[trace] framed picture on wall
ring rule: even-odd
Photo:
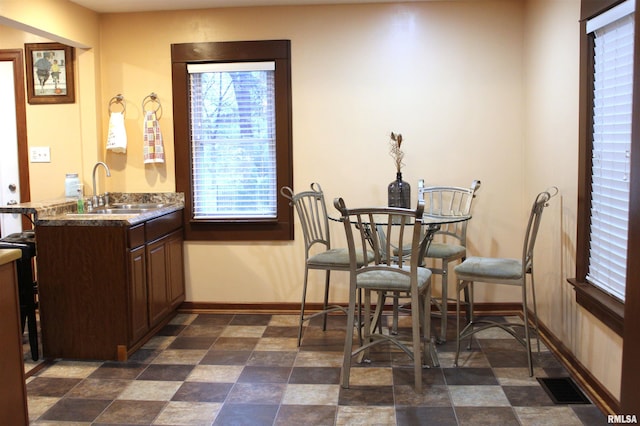
[[[72,47],[57,43],[38,43],[25,45],[27,88],[27,96],[29,104],[48,104],[75,103],[74,80],[74,51]]]

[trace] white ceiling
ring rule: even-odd
[[[377,3],[403,1],[401,0],[132,0],[69,0],[72,2],[97,12],[102,13],[138,12],[151,11],[194,9],[202,9],[228,7],[267,6],[284,5],[338,4],[361,3]],[[422,1],[420,0],[407,0],[410,1]]]

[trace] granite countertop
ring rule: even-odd
[[[11,205],[0,205],[0,213],[25,214],[35,215],[40,214],[46,215],[47,211],[52,211],[76,203],[76,199],[70,198],[63,199],[47,200],[36,202],[28,202]]]
[[[22,255],[22,251],[18,249],[0,249],[0,265],[3,265],[10,262],[21,258]]]
[[[7,206],[0,206],[0,213],[9,213],[28,214],[32,216],[36,226],[128,226],[143,222],[184,208],[184,193],[120,193],[112,192],[107,194],[110,205],[115,203],[134,204],[148,203],[155,204],[162,204],[161,207],[149,209],[140,213],[124,214],[77,214],[77,199],[69,198],[37,202],[30,202]]]

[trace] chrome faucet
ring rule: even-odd
[[[92,206],[95,207],[98,205],[98,197],[96,183],[96,172],[98,168],[98,166],[102,165],[105,168],[106,172],[106,176],[109,177],[111,176],[109,167],[108,167],[106,163],[102,162],[97,162],[94,166],[92,175],[93,179],[93,189]]]

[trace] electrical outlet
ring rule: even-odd
[[[50,163],[50,146],[44,146],[42,147],[30,147],[30,161],[33,163]]]

